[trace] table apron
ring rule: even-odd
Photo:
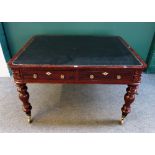
[[[99,69],[93,70],[95,69],[89,70],[81,70],[77,69],[73,70],[74,69],[66,70],[44,69],[37,69],[33,68],[35,69],[19,69],[13,70],[13,75],[16,82],[31,83],[61,83],[82,84],[129,84],[133,83],[137,84],[140,83],[142,70],[130,69]]]

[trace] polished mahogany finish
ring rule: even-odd
[[[31,115],[31,111],[32,107],[30,103],[29,102],[29,93],[27,92],[27,88],[26,84],[22,83],[16,83],[17,89],[17,90],[19,93],[19,97],[20,99],[23,103],[23,110],[26,114],[30,116]]]
[[[19,97],[23,103],[24,110],[27,115],[31,116],[31,106],[28,100],[29,99],[29,95],[27,91],[26,83],[59,83],[70,84],[68,83],[77,84],[128,84],[127,92],[124,97],[125,103],[122,108],[122,118],[124,119],[131,110],[130,104],[134,101],[137,88],[140,83],[141,79],[141,75],[143,71],[146,67],[145,63],[135,51],[120,37],[88,36],[36,36],[31,38],[17,54],[10,60],[8,64],[12,70],[14,79],[17,86],[18,87]]]
[[[126,90],[127,92],[124,97],[125,103],[122,108],[121,111],[122,109],[123,116],[126,116],[129,112],[130,114],[131,109],[131,105],[135,99],[135,95],[137,92],[137,85],[128,85],[127,89]]]

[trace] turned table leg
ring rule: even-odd
[[[134,101],[135,100],[135,96],[137,93],[137,89],[138,85],[128,85],[127,89],[126,90],[127,92],[124,97],[125,103],[122,108],[121,107],[122,113],[121,124],[125,123],[124,122],[124,118],[131,112],[131,105]]]
[[[23,110],[26,114],[28,117],[28,122],[31,123],[31,111],[32,107],[30,103],[29,102],[29,93],[27,91],[27,87],[25,83],[16,83],[17,89],[17,90],[19,93],[19,97],[23,104]]]

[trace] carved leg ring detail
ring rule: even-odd
[[[137,89],[138,85],[128,85],[127,89],[126,90],[127,92],[124,97],[125,103],[122,108],[121,107],[122,113],[121,124],[125,123],[124,122],[124,118],[131,112],[131,104],[134,102],[136,93],[137,93]]]
[[[29,102],[29,93],[27,91],[27,87],[25,83],[16,83],[17,89],[17,90],[19,93],[19,97],[23,104],[23,110],[26,114],[28,117],[28,122],[31,123],[31,111],[32,107],[30,103]]]

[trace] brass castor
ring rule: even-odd
[[[120,123],[122,126],[124,123],[124,118],[121,118]]]
[[[124,120],[126,116],[124,115],[122,115],[120,122],[121,126],[122,125],[124,124]]]
[[[27,116],[28,118],[28,123],[31,123],[32,121],[31,116]]]

